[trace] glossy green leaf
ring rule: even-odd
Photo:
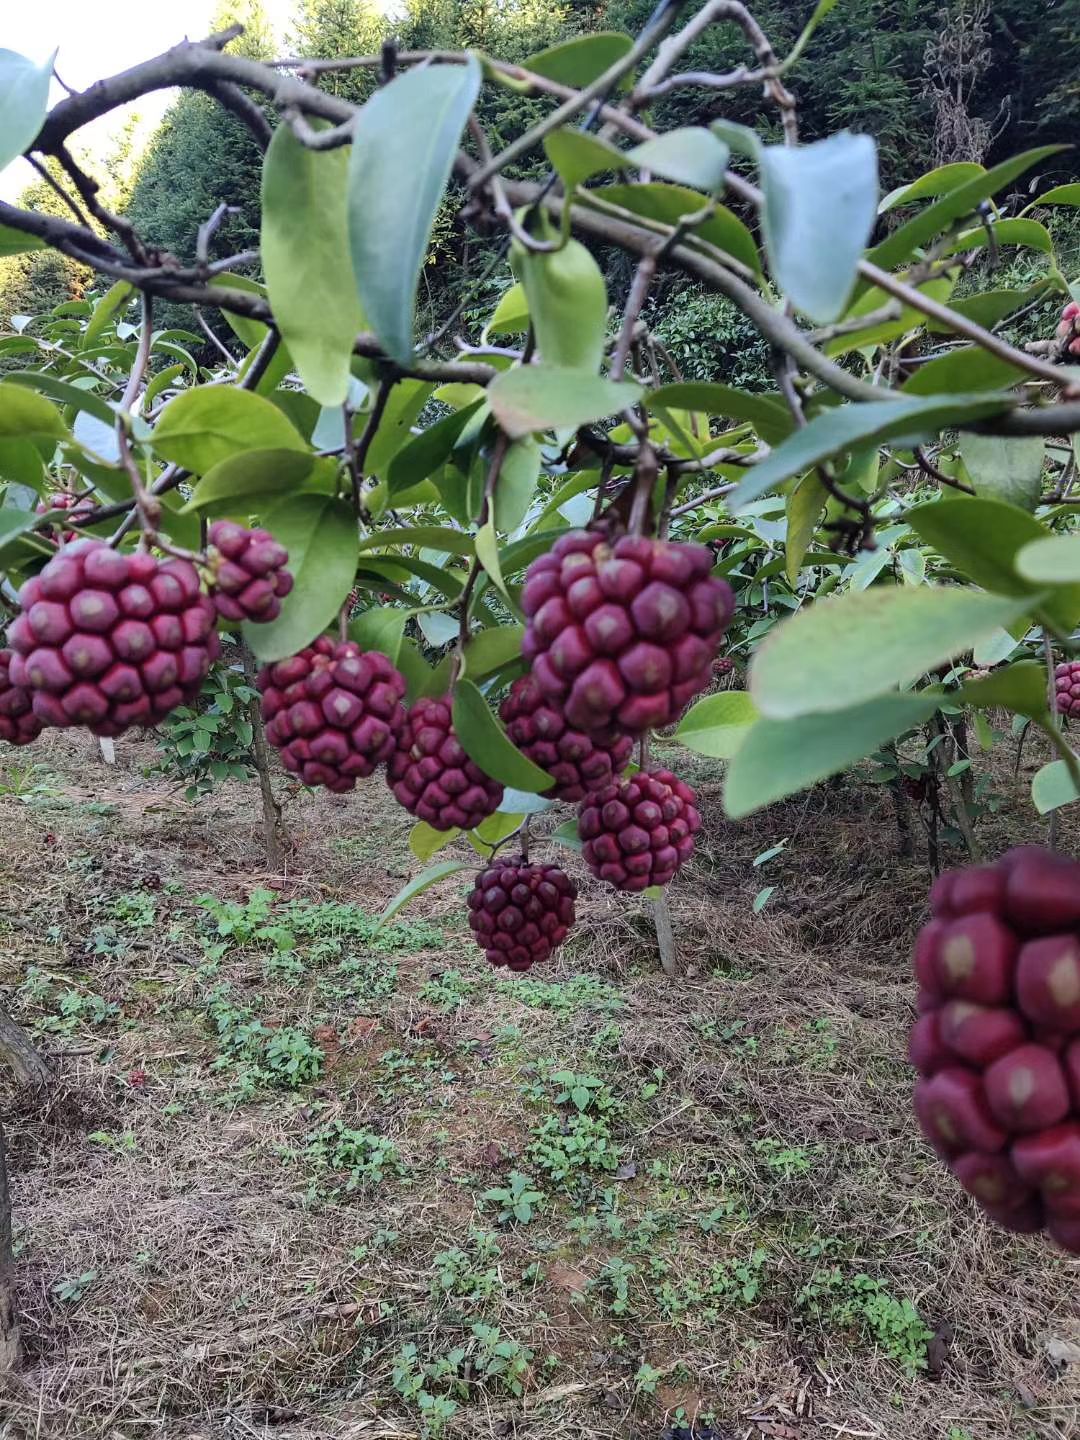
[[[735,423],[750,422],[767,443],[776,444],[794,429],[790,413],[782,403],[769,397],[740,390],[722,384],[705,382],[676,382],[648,391],[644,398],[645,407],[653,412],[679,410],[699,412]]]
[[[1046,814],[1080,799],[1080,793],[1075,784],[1065,761],[1058,759],[1042,766],[1033,778],[1031,789],[1032,802],[1038,814]]]
[[[150,410],[156,397],[170,386],[177,377],[184,373],[185,367],[180,364],[175,364],[155,373],[150,379],[143,397],[143,411],[144,415]]]
[[[674,227],[687,216],[698,214],[702,209],[702,195],[694,190],[668,183],[654,182],[646,184],[619,184],[602,186],[583,193],[580,198],[587,202],[590,197],[595,197],[667,226]],[[693,225],[692,233],[727,254],[755,275],[761,275],[761,263],[752,233],[735,214],[722,205],[716,205],[707,219]]]
[[[651,171],[671,181],[713,194],[718,193],[723,186],[725,173],[730,157],[730,147],[710,130],[700,126],[689,126],[668,131],[638,145],[627,153],[626,160],[639,169]]]
[[[969,476],[978,496],[1001,500],[1029,511],[1034,511],[1040,497],[1045,450],[1045,442],[1042,437],[1006,438],[966,431],[960,438],[960,452]]]
[[[498,540],[493,519],[489,519],[476,533],[474,543],[477,558],[491,581],[506,599],[510,600],[502,573],[499,557]]]
[[[585,370],[540,364],[517,367],[499,375],[488,385],[488,400],[494,415],[505,432],[513,439],[550,429],[573,428],[619,413],[635,403],[642,395],[642,387],[636,383],[612,381]]]
[[[90,390],[38,371],[19,371],[8,374],[5,378],[6,383],[35,390],[73,412],[86,412],[111,430],[115,424],[115,412],[100,396]]]
[[[570,192],[594,175],[627,169],[630,163],[628,155],[609,142],[587,132],[568,128],[559,128],[544,138],[545,153],[562,180],[566,191]]]
[[[294,587],[282,603],[281,614],[273,622],[243,625],[244,636],[253,651],[263,662],[288,658],[310,643],[333,621],[353,586],[357,560],[358,535],[355,514],[347,503],[329,496],[300,493],[285,500],[266,513],[265,526],[289,552],[289,568],[294,578]]]
[[[451,861],[447,859],[430,867],[407,883],[388,904],[379,917],[376,929],[383,925],[414,898],[441,880],[462,870],[475,868],[475,862]]]
[[[922,396],[940,395],[944,400],[950,392],[973,392],[978,390],[1004,389],[1022,378],[1025,372],[1017,366],[985,350],[979,346],[962,346],[919,366],[902,388],[903,395]]]
[[[453,723],[455,732],[466,753],[490,776],[505,785],[532,793],[539,793],[550,788],[554,782],[551,776],[528,760],[511,742],[481,693],[469,679],[459,679],[454,688]]]
[[[467,424],[483,402],[478,398],[469,405],[442,418],[402,445],[389,463],[386,476],[389,496],[395,497],[433,474],[449,457]]]
[[[1048,205],[1080,206],[1080,183],[1069,183],[1054,188],[1032,201],[1029,208]]]
[[[229,515],[240,518],[277,503],[282,496],[299,489],[314,467],[315,457],[312,453],[298,450],[263,449],[242,451],[221,461],[206,472],[196,485],[193,495],[184,508],[210,515]]]
[[[529,321],[528,305],[523,287],[516,281],[501,296],[494,312],[483,333],[485,343],[490,336],[523,333],[528,329]]]
[[[0,224],[0,259],[9,257],[19,254],[46,248],[46,242],[39,237],[25,233],[9,226]]]
[[[675,739],[697,753],[715,758],[731,759],[747,736],[749,729],[760,717],[751,697],[746,691],[727,691],[719,694],[707,696],[695,703],[683,717],[675,733]]]
[[[555,251],[528,252],[516,239],[511,246],[511,263],[525,295],[539,355],[543,363],[592,371],[598,370],[605,344],[608,303],[606,284],[597,261],[582,243],[570,237]],[[538,239],[551,241],[557,233],[542,216],[533,229]]]
[[[787,496],[785,509],[787,524],[785,543],[785,576],[794,588],[806,553],[816,531],[828,498],[828,494],[817,470],[811,470]]]
[[[760,163],[765,202],[762,215],[765,244],[774,281],[797,309],[819,324],[831,323],[842,314],[855,285],[857,265],[875,224],[878,190],[876,145],[870,136],[843,133],[800,147],[770,146],[763,148]]]
[[[550,835],[550,839],[556,843],[580,853],[584,847],[578,831],[577,818],[573,817],[555,829]]]
[[[495,528],[502,534],[512,534],[522,523],[536,494],[541,465],[541,450],[539,444],[530,435],[514,441],[507,450],[495,488],[494,505]]]
[[[843,711],[915,681],[942,663],[954,659],[997,628],[1011,625],[1031,610],[1031,599],[1002,596],[958,587],[878,587],[822,600],[777,625],[759,646],[750,668],[750,691],[760,711],[773,720],[814,713]]]
[[[920,327],[926,323],[926,317],[912,306],[901,306],[897,320],[879,321],[868,325],[866,329],[843,334],[825,343],[822,348],[827,355],[834,357],[862,349],[869,351]],[[863,290],[855,302],[849,306],[844,316],[845,326],[861,315],[869,316],[892,298],[878,287]],[[942,304],[948,301],[955,284],[954,276],[946,276],[928,282],[920,287],[921,293]]]
[[[44,479],[43,461],[38,449],[31,440],[9,439],[0,440],[0,479],[24,485],[36,491],[41,491]]]
[[[21,385],[10,383],[0,383],[0,439],[21,440],[58,440],[66,438],[69,433],[61,415],[48,399]]]
[[[453,165],[461,134],[477,97],[481,79],[480,63],[472,56],[465,65],[429,65],[408,70],[373,94],[356,117],[348,181],[348,220],[352,262],[361,304],[386,353],[405,366],[412,360],[415,298],[421,269],[425,263],[434,220]]]
[[[260,320],[223,310],[222,315],[239,340],[249,349],[257,348],[267,336],[268,326]],[[235,290],[265,298],[267,287],[249,277],[231,272],[221,272],[211,279],[210,284],[220,288]]]
[[[221,461],[248,449],[282,449],[308,452],[308,447],[283,413],[269,399],[229,386],[218,386],[185,391],[166,404],[152,433],[151,444],[159,455],[198,474],[204,474]]]
[[[286,123],[277,128],[263,163],[261,255],[269,297],[279,329],[307,391],[324,406],[343,405],[347,395],[353,344],[358,333],[366,327],[350,259],[346,210],[347,157],[343,148],[317,152],[299,143]]]
[[[632,38],[624,32],[602,31],[566,40],[540,51],[522,63],[522,68],[576,89],[587,86],[628,54],[633,44]]]
[[[732,513],[763,495],[766,491],[826,459],[857,446],[880,443],[893,437],[924,435],[933,439],[945,426],[954,426],[992,415],[1008,407],[1008,397],[959,394],[939,397],[903,397],[896,400],[844,405],[818,413],[804,428],[793,433],[764,460],[754,467],[728,498],[728,508]]]
[[[1015,558],[1016,573],[1039,588],[1048,585],[1080,585],[1080,531],[1049,536],[1031,541],[1019,548]]]
[[[500,809],[487,817],[472,830],[465,832],[465,837],[476,852],[486,861],[490,859],[494,847],[520,829],[525,814]]]
[[[42,66],[11,50],[0,49],[0,171],[30,146],[39,132],[46,114],[55,50]]]
[[[408,842],[410,851],[423,863],[429,862],[432,856],[456,840],[462,834],[461,830],[455,827],[447,830],[437,830],[426,822],[420,821],[415,824],[410,832]]]
[[[364,537],[359,546],[361,554],[376,549],[389,551],[395,546],[422,547],[431,550],[444,551],[471,558],[474,553],[473,536],[463,531],[433,526],[395,528],[375,532]]]
[[[999,247],[1012,246],[1033,249],[1045,254],[1053,254],[1053,239],[1044,225],[1034,220],[1014,217],[998,220],[986,225],[979,225],[959,234],[940,251],[942,256],[990,247],[993,242]]]
[[[405,444],[409,442],[412,428],[431,395],[434,387],[430,383],[414,379],[405,379],[393,386],[380,423],[368,451],[365,468],[369,475],[385,475],[392,461]],[[370,396],[366,409],[357,416],[355,429],[358,435],[361,431],[373,400]]]
[[[405,629],[410,613],[402,608],[383,606],[373,606],[350,620],[348,626],[349,638],[366,650],[374,650],[386,655],[396,665],[403,649]]]
[[[883,198],[878,208],[880,215],[893,208],[922,199],[941,196],[986,173],[985,166],[972,162],[954,162],[939,167],[925,174],[913,182],[901,184]]]
[[[951,299],[948,309],[963,317],[974,321],[985,328],[992,328],[1014,311],[1021,308],[1051,287],[1050,277],[1045,276],[1023,289],[1008,288],[986,291],[980,294]],[[930,318],[926,322],[927,329],[934,334],[955,333],[942,321]]]
[[[95,306],[82,338],[80,349],[84,351],[94,346],[100,337],[123,311],[134,293],[134,286],[125,281],[117,281]]]
[[[518,624],[496,626],[473,633],[464,649],[462,673],[471,679],[478,680],[498,671],[520,656],[524,627]]]
[[[788,719],[764,719],[753,725],[731,760],[725,779],[724,808],[729,818],[740,819],[845,769],[876,750],[881,744],[927,721],[942,698],[936,695],[885,694],[837,714],[810,714]]]
[[[995,671],[986,676],[968,681],[958,690],[956,698],[964,703],[980,709],[1001,707],[1032,718],[1048,716],[1048,695],[1047,672],[1043,665],[1034,661],[1021,661]]]

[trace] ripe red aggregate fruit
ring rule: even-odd
[[[1072,355],[1080,355],[1080,335],[1078,331],[1080,327],[1080,306],[1076,302],[1070,301],[1063,309],[1056,333],[1059,343]]]
[[[558,702],[545,695],[530,674],[515,681],[499,710],[509,737],[522,753],[555,778],[556,783],[543,793],[546,799],[578,802],[588,793],[603,788],[621,773],[632,755],[633,741],[630,736],[613,731],[598,731],[589,736],[569,723]]]
[[[356,642],[336,643],[324,634],[297,655],[262,668],[255,681],[262,694],[262,714],[268,740],[279,749],[285,768],[311,786],[322,786],[338,794],[354,789],[357,778],[367,778],[395,753],[405,725],[405,680],[387,657],[378,652],[364,652]]]
[[[909,1056],[920,1076],[915,1088],[915,1109],[924,1134],[967,1191],[998,1224],[1023,1234],[1044,1228],[1061,1247],[1080,1255],[1080,863],[1035,847],[1014,848],[995,863],[945,873],[931,891],[932,917],[917,936],[915,951],[919,1017],[911,1033]]]
[[[538,962],[546,961],[566,937],[575,917],[576,886],[561,868],[552,865],[530,864],[520,856],[496,860],[477,875],[473,889],[468,897],[469,925],[491,964],[522,972]]]
[[[10,678],[10,667],[13,656],[11,650],[1,649],[0,654],[0,739],[16,746],[28,745],[40,735],[43,725],[32,709],[32,693],[24,686],[13,684]]]
[[[85,520],[95,509],[95,503],[92,497],[78,497],[67,490],[51,493],[47,502],[41,500],[35,508],[37,514],[46,514],[51,509],[69,510],[71,523],[78,524]],[[54,527],[50,525],[39,532],[47,539],[51,539],[55,544],[61,544],[78,539],[77,532],[70,530],[61,531],[58,536]]]
[[[693,853],[695,836],[702,826],[693,790],[668,770],[644,770],[586,797],[579,806],[578,825],[585,862],[595,876],[624,891],[640,891],[655,885],[666,885]]]
[[[400,743],[388,766],[388,780],[395,797],[408,811],[438,830],[472,829],[497,810],[505,787],[485,774],[468,756],[454,732],[450,697],[420,699],[408,710]]]
[[[1080,714],[1080,661],[1070,661],[1059,664],[1055,667],[1056,708],[1061,715]]]
[[[13,652],[9,673],[11,683],[31,689],[34,714],[47,726],[85,725],[97,735],[115,736],[132,726],[155,726],[179,705],[193,701],[220,649],[213,603],[200,591],[198,573],[186,560],[160,560],[146,552],[120,553],[99,540],[82,539],[64,547],[20,592],[21,613],[7,630]]]
[[[600,534],[577,530],[560,538],[550,551],[530,564],[521,598],[526,620],[523,653],[542,692],[560,702],[569,723],[587,733],[614,727],[633,735],[674,722],[690,700],[709,685],[720,639],[732,615],[735,600],[727,582],[711,574],[714,558],[707,546],[623,536],[610,545]]]
[[[288,561],[288,552],[268,531],[261,529],[251,530],[228,520],[218,520],[209,527],[208,540],[218,553],[210,561],[214,577],[211,595],[218,615],[228,621],[268,622],[277,618],[281,610],[281,601],[293,589],[294,577],[285,567]]]

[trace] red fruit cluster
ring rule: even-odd
[[[1063,662],[1055,667],[1056,708],[1061,715],[1070,715],[1080,713],[1080,661]]]
[[[17,746],[29,744],[38,737],[44,727],[40,719],[33,713],[31,692],[24,686],[13,684],[10,678],[10,668],[13,657],[11,650],[1,649],[0,654],[0,739]]]
[[[610,545],[598,534],[578,530],[560,538],[549,552],[530,564],[521,598],[527,621],[522,651],[542,692],[561,703],[568,723],[586,733],[615,727],[632,735],[674,722],[692,697],[707,687],[719,642],[734,608],[729,584],[711,574],[715,557],[706,546],[623,536]]]
[[[548,799],[578,802],[588,793],[605,787],[621,773],[631,756],[634,742],[630,736],[611,731],[598,731],[590,735],[572,727],[560,706],[544,695],[532,675],[516,680],[499,711],[510,739],[525,756],[553,776],[556,783],[542,794]]]
[[[714,678],[719,679],[725,677],[734,670],[734,660],[730,657],[721,657],[713,663],[712,671]]]
[[[233,522],[222,520],[209,526],[208,539],[219,555],[210,559],[214,576],[212,598],[219,617],[229,621],[270,622],[280,614],[282,600],[293,588],[293,576],[284,568],[288,560],[288,551],[265,529],[250,530]]]
[[[485,774],[467,755],[454,732],[450,697],[435,698],[421,698],[409,709],[398,749],[390,759],[387,778],[397,799],[408,811],[438,830],[472,829],[496,810],[503,796],[503,786]]]
[[[48,502],[40,501],[35,508],[37,514],[46,514],[50,510],[60,509],[70,511],[71,523],[78,524],[85,520],[95,509],[95,503],[92,497],[78,497],[66,490],[50,494]],[[78,538],[76,531],[62,531],[56,543],[68,542]],[[49,538],[55,537],[55,532],[51,525],[38,532]]]
[[[311,786],[323,786],[338,794],[353,789],[358,778],[365,778],[395,753],[405,722],[405,680],[385,655],[377,652],[365,652],[354,642],[335,643],[324,634],[297,655],[263,668],[255,680],[262,695],[262,713],[268,740],[279,749],[285,768]]]
[[[470,926],[490,963],[517,971],[527,970],[535,963],[545,961],[564,940],[575,919],[574,904],[577,888],[565,873],[556,866],[531,864],[520,857],[497,860],[478,874],[468,901]]]
[[[921,1077],[915,1088],[915,1108],[924,1134],[961,1183],[993,1219],[1009,1230],[1028,1232],[1044,1228],[1065,1249],[1080,1254],[1080,864],[1039,848],[1013,849],[994,865],[967,868],[942,875],[931,892],[932,919],[919,933],[914,954],[921,1014],[911,1034],[910,1057]]]
[[[667,884],[694,852],[694,837],[702,825],[693,790],[668,770],[643,770],[586,798],[579,807],[579,829],[585,862],[594,875],[623,891],[640,891],[652,886]]]
[[[189,562],[173,559],[162,562],[146,552],[120,553],[98,540],[84,539],[64,547],[20,592],[21,613],[7,631],[12,651],[9,680],[32,691],[33,711],[46,726],[86,725],[97,735],[114,736],[132,726],[153,726],[178,706],[194,699],[220,647],[213,605],[200,591],[198,574]]]
[[[1071,301],[1064,307],[1056,332],[1059,343],[1068,354],[1075,356],[1080,356],[1080,306],[1075,302]]]

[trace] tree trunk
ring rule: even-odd
[[[7,1063],[20,1085],[42,1086],[49,1083],[53,1077],[52,1067],[35,1047],[25,1032],[0,1005],[0,1063]]]
[[[12,1239],[12,1220],[3,1128],[0,1124],[0,1375],[14,1369],[19,1362],[20,1344],[18,1314],[15,1301],[15,1274]]]
[[[253,734],[252,748],[261,791],[263,825],[267,864],[272,871],[282,872],[285,865],[285,848],[280,806],[274,798],[270,775],[269,747],[266,740],[259,700],[255,699],[248,705],[248,712]],[[241,648],[245,678],[249,686],[254,688],[256,671],[254,657],[246,643]]]
[[[910,800],[903,788],[903,779],[890,782],[889,789],[894,809],[897,831],[898,856],[902,858],[911,858],[914,854],[914,843]]]
[[[661,962],[664,973],[670,978],[678,977],[680,970],[672,919],[667,895],[665,891],[658,899],[651,901],[653,916],[657,937]]]

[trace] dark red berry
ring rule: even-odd
[[[603,788],[619,775],[631,757],[634,742],[630,736],[611,731],[587,734],[568,723],[559,703],[545,696],[531,674],[516,681],[499,709],[510,739],[530,760],[553,776],[556,783],[542,794],[548,799],[578,802],[588,793]]]
[[[288,561],[288,552],[267,530],[250,530],[229,520],[218,520],[209,527],[208,539],[216,554],[210,553],[210,564],[214,577],[211,594],[219,616],[230,621],[268,622],[276,619],[281,610],[281,601],[293,588],[293,576],[285,567]]]
[[[388,765],[388,779],[395,796],[406,809],[438,830],[472,829],[497,810],[503,794],[503,786],[485,774],[468,756],[454,733],[450,697],[426,698],[420,699],[408,710],[400,744]]]
[[[65,546],[20,592],[22,611],[7,632],[11,647],[10,680],[32,691],[34,713],[48,726],[87,725],[96,735],[115,736],[131,726],[155,726],[179,705],[193,701],[220,649],[213,604],[200,590],[197,571],[186,560],[160,560],[146,552],[120,553],[99,540],[84,539]]]
[[[1026,1232],[1043,1228],[1063,1247],[1080,1254],[1080,863],[1035,847],[1013,849],[992,865],[972,866],[940,876],[931,891],[932,920],[920,931],[915,949],[919,1017],[912,1031],[909,1054],[921,1077],[914,1104],[924,1133],[989,1216],[1007,1229]]]
[[[339,793],[353,789],[358,778],[365,778],[394,754],[403,731],[405,680],[384,654],[364,651],[354,642],[337,643],[323,635],[299,654],[261,669],[256,682],[262,694],[262,712],[268,740],[279,749],[285,768],[311,786],[322,786]]]
[[[1,649],[0,654],[0,738],[10,744],[18,746],[29,744],[39,736],[44,724],[34,713],[32,707],[32,693],[27,687],[11,683],[10,668],[13,657],[11,650]]]
[[[497,860],[478,874],[468,901],[470,926],[490,963],[517,971],[527,970],[535,963],[545,961],[564,940],[574,922],[575,885],[563,871],[555,866],[529,863],[520,857]]]
[[[712,575],[714,556],[706,546],[623,536],[610,546],[600,535],[578,530],[560,538],[549,552],[530,564],[521,598],[527,622],[522,651],[542,692],[560,702],[569,724],[587,733],[615,728],[633,734],[674,722],[691,698],[709,685],[719,642],[734,609],[733,595],[727,582]]]
[[[72,523],[77,525],[84,522],[93,512],[96,507],[93,498],[87,496],[79,497],[66,490],[50,494],[48,502],[42,501],[35,508],[37,514],[45,514],[52,510],[59,509],[68,511]],[[73,530],[56,531],[55,527],[50,525],[42,528],[38,533],[57,544],[61,545],[79,538],[77,532]]]
[[[702,825],[693,790],[668,770],[642,771],[586,797],[579,806],[578,823],[584,858],[593,874],[623,891],[640,891],[655,885],[666,885],[694,852],[694,838]]]

